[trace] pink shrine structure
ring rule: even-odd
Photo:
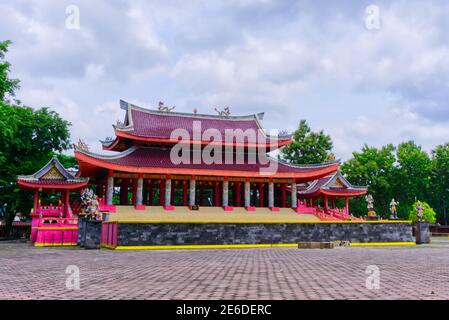
[[[19,176],[17,181],[20,188],[34,191],[34,203],[31,215],[32,220],[30,241],[37,246],[68,246],[77,244],[78,228],[78,217],[73,212],[70,203],[70,193],[87,187],[88,182],[88,178],[77,177],[64,168],[55,156],[41,169],[32,175],[24,176]],[[40,198],[40,194],[44,192],[49,193],[60,193],[60,199],[57,205],[42,204]]]

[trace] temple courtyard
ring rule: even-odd
[[[434,238],[432,244],[409,247],[354,247],[330,249],[307,249],[285,248],[251,249],[137,251],[83,250],[76,248],[35,248],[26,243],[0,243],[0,299],[449,299],[449,238]],[[379,269],[379,282],[366,281],[374,267]],[[79,289],[73,286],[73,269],[79,269]]]

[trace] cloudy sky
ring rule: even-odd
[[[101,150],[98,140],[113,135],[111,124],[123,119],[123,112],[119,107],[119,98],[154,109],[159,101],[176,106],[176,111],[191,112],[195,107],[202,113],[214,113],[214,107],[230,106],[234,115],[265,111],[264,126],[268,129],[294,130],[300,119],[307,119],[314,130],[323,129],[333,137],[336,156],[347,159],[365,143],[374,146],[414,139],[427,150],[438,144],[449,142],[449,1],[283,1],[279,0],[175,1],[69,0],[0,0],[0,40],[11,39],[14,43],[7,57],[13,65],[13,76],[21,79],[23,85],[17,97],[31,107],[50,107],[72,122],[72,140],[84,139],[95,151]],[[76,23],[76,10],[79,10],[79,29]]]

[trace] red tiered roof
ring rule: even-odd
[[[76,177],[62,166],[56,157],[53,157],[44,167],[32,175],[24,176],[18,176],[17,180],[20,187],[34,189],[40,188],[47,189],[77,189],[86,187],[89,179],[88,178]]]
[[[339,170],[332,175],[327,176],[316,180],[311,183],[306,189],[302,190],[298,190],[298,195],[306,197],[316,197],[321,195],[348,197],[359,196],[363,195],[367,193],[367,187],[359,187],[351,185],[344,177]]]
[[[191,138],[190,143],[210,144],[211,139],[202,139],[204,132],[208,129],[216,129],[221,135],[223,140],[223,144],[226,145],[225,136],[227,130],[250,130],[256,134],[255,141],[248,141],[242,142],[234,140],[231,145],[257,146],[262,145],[269,147],[279,147],[287,144],[291,142],[291,135],[275,136],[266,135],[260,123],[263,117],[263,113],[256,114],[245,116],[223,116],[159,111],[144,109],[121,100],[121,107],[127,111],[124,124],[118,124],[114,126],[116,138],[110,141],[103,141],[103,149],[108,150],[123,151],[132,145],[132,141],[136,141],[152,143],[178,143],[178,137],[171,138],[171,133],[178,129],[185,129]],[[193,130],[195,123],[200,124],[201,128],[201,138],[194,137]],[[261,138],[257,137],[259,131],[261,134]]]
[[[257,159],[256,163],[252,164],[247,163],[247,157],[244,164],[237,164],[234,156],[234,163],[230,164],[208,164],[201,160],[201,163],[197,164],[192,163],[188,164],[173,164],[170,157],[170,148],[140,147],[135,146],[117,155],[107,156],[95,154],[88,151],[76,148],[75,155],[80,165],[80,173],[84,176],[93,174],[98,167],[119,171],[138,173],[178,174],[197,175],[228,176],[260,177],[264,175],[261,173],[263,168],[267,168],[276,161],[277,167],[276,172],[269,177],[285,178],[309,179],[316,179],[330,174],[338,170],[339,162],[330,162],[317,165],[295,165],[287,164],[266,156],[262,159],[262,163]],[[224,154],[222,157],[224,163]]]

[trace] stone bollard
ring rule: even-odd
[[[431,242],[431,236],[429,228],[429,223],[427,222],[417,222],[415,225],[415,232],[416,244],[426,244]]]
[[[101,221],[93,220],[88,220],[90,221],[86,221],[85,232],[84,248],[87,249],[100,249],[101,245],[101,231],[102,223]]]

